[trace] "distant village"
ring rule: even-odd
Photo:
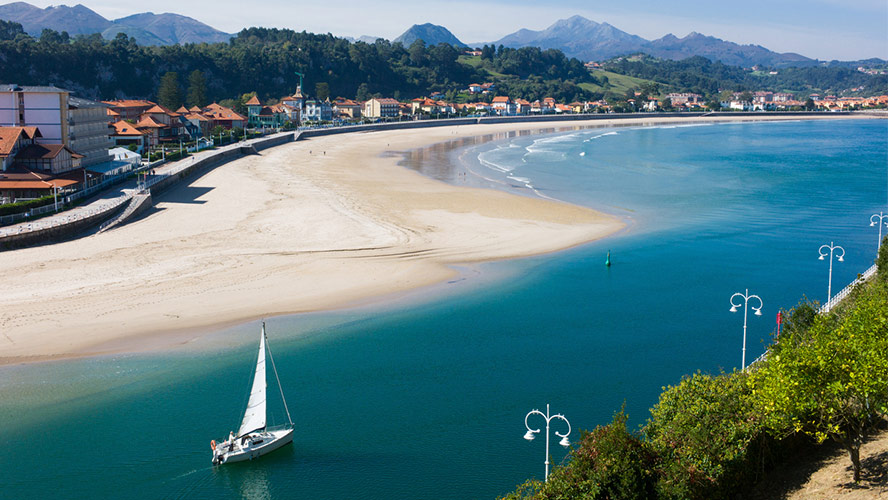
[[[605,100],[561,103],[552,98],[530,101],[496,94],[495,83],[473,83],[463,91],[477,102],[459,103],[447,102],[442,94],[433,94],[403,102],[393,98],[375,97],[363,102],[345,98],[317,99],[304,95],[300,86],[290,95],[264,103],[255,95],[244,103],[245,113],[216,103],[172,110],[148,100],[123,99],[98,102],[74,96],[69,91],[51,86],[0,85],[0,206],[81,190],[96,183],[104,176],[138,169],[146,161],[175,157],[242,138],[246,135],[308,127],[324,127],[383,121],[431,119],[461,116],[509,116],[614,112],[614,107]],[[864,98],[841,98],[811,94],[803,102],[791,93],[759,92],[733,93],[732,98],[719,103],[720,109],[740,111],[796,110],[811,106],[824,111],[857,109],[888,106],[888,96]],[[628,111],[655,112],[664,109],[675,111],[711,111],[712,103],[695,93],[671,93],[661,97],[645,97],[636,92],[636,99],[627,98]]]

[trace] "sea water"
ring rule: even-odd
[[[697,370],[714,373],[740,368],[743,313],[729,313],[731,294],[747,290],[763,299],[762,317],[749,315],[746,362],[764,352],[778,309],[793,307],[801,297],[825,301],[829,263],[817,260],[819,246],[833,242],[845,248],[844,262],[833,262],[834,293],[873,263],[878,230],[868,226],[870,214],[885,210],[888,187],[888,120],[839,120],[588,129],[488,140],[457,151],[458,159],[443,165],[425,152],[411,154],[413,167],[455,183],[480,184],[590,206],[624,218],[629,227],[616,236],[557,254],[463,268],[463,278],[396,302],[343,311],[268,319],[270,344],[295,424],[294,444],[254,462],[211,467],[210,439],[220,440],[239,425],[251,381],[260,324],[239,325],[219,334],[212,348],[186,348],[173,353],[114,356],[0,368],[0,498],[119,498],[491,499],[530,477],[543,478],[545,439],[524,440],[524,418],[529,410],[550,408],[570,419],[572,441],[577,442],[580,430],[605,424],[624,403],[633,427],[642,424],[662,388]],[[285,420],[273,380],[269,386],[270,415],[277,424]],[[550,451],[555,465],[565,456],[553,434]],[[531,417],[531,427],[545,427],[541,418]],[[552,421],[552,431],[566,432],[561,422]],[[612,267],[603,265],[610,250]]]

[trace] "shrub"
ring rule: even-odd
[[[0,216],[7,215],[17,214],[26,212],[34,208],[36,208],[54,203],[54,199],[53,195],[50,195],[35,199],[0,205]]]
[[[651,416],[644,429],[651,446],[658,456],[658,493],[662,498],[707,499],[728,497],[740,487],[751,482],[758,473],[756,464],[764,437],[764,428],[760,418],[753,412],[752,393],[746,382],[747,374],[743,372],[715,376],[698,374],[684,378],[677,386],[665,388],[658,402],[651,410]]]
[[[835,315],[818,316],[808,331],[795,342],[781,342],[772,348],[767,361],[753,376],[749,384],[755,388],[755,401],[772,432],[777,435],[799,432],[813,437],[819,442],[832,438],[842,444],[849,453],[856,482],[860,477],[860,444],[879,419],[888,413],[888,282],[875,280],[861,287],[839,317]]]
[[[571,451],[567,465],[554,468],[546,483],[527,481],[504,500],[534,499],[538,500],[611,499],[639,500],[653,498],[655,494],[654,457],[644,442],[626,429],[627,417],[621,410],[609,425],[596,427],[592,432],[583,431],[579,446]]]

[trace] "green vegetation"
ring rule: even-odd
[[[647,422],[637,434],[626,430],[626,416],[621,410],[610,424],[584,433],[580,444],[570,452],[564,465],[554,468],[547,483],[530,480],[506,496],[506,500],[647,498],[672,499],[713,499],[741,497],[752,488],[770,466],[775,464],[786,449],[800,442],[821,443],[831,437],[848,451],[855,481],[860,481],[860,444],[877,426],[884,426],[888,411],[888,243],[886,236],[877,260],[879,271],[874,278],[856,288],[845,301],[828,314],[818,315],[815,305],[805,300],[785,314],[785,329],[769,348],[767,357],[745,371],[714,375],[698,373],[684,377],[678,385],[665,387]]]
[[[253,91],[264,101],[293,93],[299,81],[296,72],[305,74],[304,89],[324,95],[364,98],[383,96],[405,99],[437,92],[453,95],[475,82],[483,82],[492,74],[501,94],[532,99],[550,96],[563,101],[592,97],[577,84],[596,82],[579,60],[566,58],[560,51],[532,49],[502,49],[475,65],[462,62],[459,51],[451,45],[427,46],[420,40],[407,47],[382,40],[369,44],[323,35],[276,29],[252,28],[243,30],[228,43],[161,46],[141,46],[123,33],[111,40],[103,40],[99,34],[72,37],[48,31],[38,39],[25,34],[18,24],[0,20],[0,74],[17,75],[16,83],[24,85],[44,85],[50,82],[87,97],[108,99],[125,97],[157,99],[173,109],[182,104],[181,88],[187,87],[186,103],[219,100]],[[195,70],[204,78],[203,84],[196,78]],[[178,79],[190,75],[187,82]]]
[[[604,64],[606,69],[620,74],[658,82],[678,91],[697,93],[706,96],[714,96],[725,90],[735,91],[764,90],[805,94],[813,92],[834,93],[849,89],[863,88],[867,96],[888,93],[888,75],[868,75],[851,68],[835,66],[827,67],[781,68],[773,75],[763,71],[752,72],[739,67],[729,66],[698,56],[679,61],[663,60],[644,55],[628,58],[616,58]]]
[[[189,76],[189,84],[187,92],[186,103],[189,108],[196,106],[201,108],[209,104],[207,97],[207,88],[205,76],[200,70],[195,69]]]
[[[36,199],[5,204],[0,205],[0,216],[16,214],[28,212],[29,210],[54,203],[54,199],[53,195],[47,195]]]
[[[160,86],[158,92],[158,104],[172,110],[176,109],[182,105],[182,101],[181,94],[178,83],[178,74],[175,72],[167,72],[161,79]]]

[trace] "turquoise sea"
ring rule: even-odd
[[[790,308],[802,297],[826,300],[828,263],[817,260],[819,246],[832,241],[846,248],[845,262],[833,264],[833,291],[839,290],[873,263],[878,233],[868,225],[871,213],[888,210],[888,120],[833,120],[571,130],[484,138],[406,154],[408,166],[450,182],[489,186],[591,206],[624,217],[630,225],[619,235],[558,254],[462,267],[462,278],[400,299],[352,310],[267,319],[270,343],[296,426],[294,444],[254,462],[212,468],[209,440],[224,438],[240,421],[254,363],[259,323],[240,325],[177,352],[114,356],[0,368],[0,498],[216,498],[395,499],[492,499],[530,477],[543,476],[544,440],[524,441],[524,414],[548,404],[571,421],[575,443],[581,430],[606,423],[624,402],[633,426],[642,424],[663,386],[695,371],[731,370],[740,366],[743,317],[729,312],[731,294],[748,289],[764,299],[763,316],[749,316],[748,361],[762,354],[779,308]],[[558,464],[565,454],[552,440],[553,461]],[[603,266],[608,249],[614,265]]]

